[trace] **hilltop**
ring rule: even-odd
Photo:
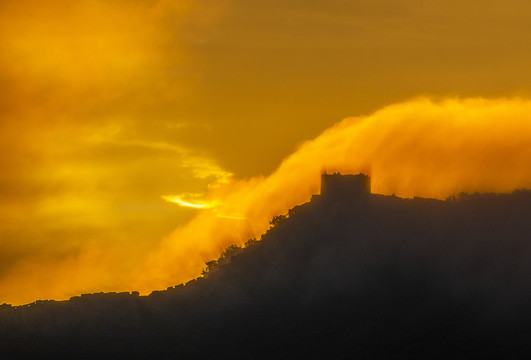
[[[529,349],[528,340],[531,333],[531,289],[528,283],[531,266],[531,191],[523,190],[507,194],[460,194],[445,201],[419,198],[408,199],[371,194],[369,177],[362,175],[333,175],[323,175],[321,195],[315,195],[311,202],[293,208],[288,214],[274,218],[271,227],[261,240],[248,242],[244,248],[230,247],[218,262],[209,262],[202,278],[143,297],[135,293],[84,295],[65,302],[38,302],[30,306],[0,309],[0,352],[8,358],[191,358],[401,358],[423,357],[436,358],[486,356],[497,352],[512,358]]]

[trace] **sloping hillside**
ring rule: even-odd
[[[145,297],[134,294],[99,294],[75,298],[66,302],[40,302],[31,306],[12,308],[5,306],[0,309],[0,352],[7,358],[208,358],[362,358],[452,358],[493,355],[496,351],[508,357],[530,350],[531,318],[531,191],[518,191],[511,194],[461,195],[445,201],[354,193],[317,196],[310,202],[292,209],[287,217],[277,217],[261,241],[251,242],[242,250],[233,247],[218,264],[211,263],[203,278]]]

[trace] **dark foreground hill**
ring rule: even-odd
[[[223,265],[212,264],[205,277],[181,286],[143,297],[133,294],[104,294],[79,297],[66,302],[40,302],[31,306],[0,309],[0,358],[142,359],[205,359],[209,358],[260,359],[294,359],[477,358],[498,355],[508,358],[525,357],[531,353],[531,191],[518,191],[511,194],[462,195],[446,201],[416,198],[409,199],[352,192],[339,188],[291,210],[288,218],[278,217],[262,241],[251,243],[243,250],[232,252],[231,261]]]

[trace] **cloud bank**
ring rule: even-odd
[[[59,262],[35,263],[29,260],[12,268],[9,274],[2,279],[0,286],[3,301],[16,303],[31,298],[64,298],[86,291],[137,290],[144,293],[186,281],[199,275],[206,261],[217,257],[222,250],[232,244],[240,244],[265,232],[273,216],[285,213],[292,207],[305,202],[318,192],[321,172],[368,173],[372,176],[372,189],[374,193],[393,194],[404,197],[421,196],[443,199],[452,194],[462,192],[508,192],[521,188],[531,188],[531,101],[523,99],[450,99],[439,101],[421,98],[386,107],[370,115],[345,119],[312,140],[304,143],[270,175],[243,179],[226,177],[210,186],[208,193],[201,199],[195,194],[194,201],[206,204],[189,223],[178,228],[156,245],[142,248],[141,254],[134,248],[88,247],[78,257]],[[47,284],[45,288],[24,297],[35,284]]]
[[[239,244],[266,231],[273,216],[285,213],[293,206],[307,201],[319,191],[321,172],[368,173],[372,178],[372,192],[382,194],[395,194],[402,197],[432,197],[442,199],[458,192],[508,192],[521,188],[531,188],[531,101],[520,99],[450,99],[438,101],[422,98],[386,107],[368,116],[347,118],[326,131],[315,139],[302,144],[296,152],[283,161],[271,176],[232,181],[222,186],[212,188],[206,200],[218,206],[200,213],[187,225],[177,229],[161,243],[159,250],[153,256],[137,287],[144,289],[153,286],[159,287],[186,280],[199,274],[205,260],[213,259],[229,244]],[[233,215],[224,217],[219,214]]]

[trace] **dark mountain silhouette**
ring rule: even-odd
[[[202,278],[143,297],[136,293],[83,295],[64,302],[42,301],[16,308],[5,305],[0,308],[0,358],[66,358],[79,359],[114,358],[181,358],[186,359],[221,358],[251,359],[306,358],[339,359],[430,358],[476,358],[497,355],[512,358],[529,356],[531,344],[531,191],[523,190],[507,194],[460,194],[445,201],[419,198],[408,199],[370,194],[370,179],[363,175],[323,175],[322,194],[310,202],[292,209],[287,216],[274,217],[270,230],[258,241],[251,240],[244,248],[232,246],[216,261],[208,262]]]

